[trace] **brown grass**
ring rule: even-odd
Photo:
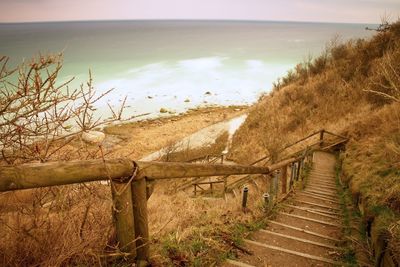
[[[121,261],[121,255],[117,248],[112,220],[112,201],[109,186],[92,183],[76,185],[2,193],[0,195],[0,266],[68,266],[73,265],[94,266],[113,266],[128,264]],[[158,185],[149,202],[150,220],[150,230],[155,242],[153,261],[158,264],[173,262],[163,249],[171,234],[180,237],[181,242],[186,243],[186,234],[181,236],[182,231],[186,233],[192,231],[200,235],[207,233],[200,227],[205,222],[209,223],[219,217],[221,209],[236,216],[240,211],[233,201],[225,203],[222,199],[209,200],[193,199],[190,192],[181,192],[177,197],[164,191],[176,181],[170,180]],[[153,150],[158,150],[166,143],[187,135],[209,125],[239,114],[241,107],[215,107],[194,111],[186,115],[106,128],[118,137],[121,144],[103,148],[110,158],[115,155],[123,156],[129,150],[135,150],[130,156],[136,159]],[[219,153],[226,143],[227,135],[223,134],[213,145],[189,153]],[[147,149],[144,140],[150,141],[144,132],[149,132],[155,136],[167,131],[171,129],[180,133],[171,132],[168,138],[160,137]],[[207,218],[203,218],[205,211],[210,209],[209,202],[218,203],[219,208]],[[85,154],[89,150],[99,158],[100,152],[96,145],[85,150]],[[69,155],[72,158],[86,156],[78,153]],[[242,218],[249,218],[255,215],[251,213]],[[156,256],[162,254],[162,259]],[[189,124],[193,126],[185,128]]]
[[[381,229],[386,229],[400,217],[400,106],[399,102],[400,74],[399,56],[400,52],[400,21],[391,25],[390,29],[379,33],[369,40],[355,40],[341,44],[334,41],[328,51],[316,59],[300,65],[277,83],[272,93],[263,97],[251,110],[248,118],[234,137],[231,157],[240,162],[248,163],[260,157],[270,147],[291,142],[308,134],[322,128],[351,137],[343,156],[344,168],[352,193],[356,196],[360,195],[366,202],[366,216],[371,216],[381,222]],[[400,250],[400,246],[396,245],[400,237],[390,239],[390,248],[398,254]]]

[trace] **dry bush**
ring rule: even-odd
[[[116,251],[111,247],[107,248],[108,241],[112,233],[111,202],[109,188],[103,185],[91,184],[37,189],[28,202],[21,203],[17,202],[10,203],[6,209],[2,209],[0,217],[0,233],[1,237],[0,248],[0,265],[5,266],[52,266],[85,265],[100,265],[101,262],[106,263],[101,256],[106,251]],[[16,193],[6,193],[5,197],[9,197]]]
[[[378,60],[376,65],[377,65],[371,80],[370,88],[366,91],[376,95],[380,96],[384,99],[391,101],[400,102],[400,66],[398,62],[400,62],[400,43],[398,46],[391,50],[386,52],[383,57]]]
[[[69,158],[70,149],[74,147],[69,145],[69,149],[62,149],[78,138],[82,132],[90,130],[113,121],[120,120],[124,104],[115,112],[110,106],[110,112],[114,115],[107,119],[103,119],[95,113],[97,102],[112,91],[110,90],[102,94],[97,94],[92,84],[92,78],[89,71],[89,81],[76,90],[68,87],[72,79],[62,83],[58,82],[58,76],[62,68],[62,55],[54,55],[44,56],[40,55],[29,62],[23,62],[17,67],[12,69],[8,68],[8,57],[0,57],[0,144],[2,164],[15,164],[34,161],[44,162],[49,160]]]
[[[124,104],[117,112],[110,107],[111,118],[102,119],[95,113],[97,101],[106,96],[111,90],[98,95],[92,85],[92,78],[89,71],[89,81],[77,89],[68,88],[71,80],[61,83],[58,76],[62,68],[62,55],[53,55],[45,56],[41,55],[14,68],[8,67],[8,57],[0,57],[0,164],[4,165],[61,160],[99,158],[104,155],[97,145],[90,145],[81,141],[81,133],[120,119]],[[111,217],[112,202],[110,197],[109,188],[99,184],[84,184],[80,185],[65,186],[0,193],[0,266],[40,266],[93,265],[104,261],[99,255],[105,253],[112,230]],[[115,251],[115,247],[108,250]]]

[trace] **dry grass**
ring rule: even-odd
[[[120,259],[114,234],[112,219],[112,201],[109,187],[94,182],[83,185],[64,186],[41,189],[1,193],[0,198],[0,266],[68,266],[73,265],[94,266],[114,266],[127,264]],[[232,220],[241,213],[239,208],[240,202],[231,200],[227,203],[220,199],[203,200],[191,198],[191,192],[182,192],[177,195],[171,195],[165,191],[177,180],[170,180],[156,185],[156,190],[149,201],[150,221],[150,229],[155,241],[153,263],[161,265],[174,262],[164,248],[172,246],[171,235],[178,237],[179,242],[175,243],[180,248],[180,244],[188,244],[191,234],[197,235],[199,240],[204,236],[209,236],[207,248],[215,248],[221,245],[224,241],[211,241],[214,233],[203,227],[205,223],[211,225],[211,221],[216,221],[220,226],[219,218],[226,216],[227,220]],[[236,106],[225,108],[211,108],[194,112],[188,115],[152,121],[142,122],[137,125],[130,125],[116,126],[114,134],[127,137],[132,136],[132,129],[145,128],[150,131],[153,124],[160,124],[157,129],[152,130],[154,134],[162,132],[169,127],[177,128],[176,123],[190,124],[193,119],[198,121],[195,127],[183,130],[179,129],[180,133],[186,135],[200,127],[234,116],[238,113]],[[227,134],[223,134],[213,145],[194,151],[190,151],[190,155],[218,153],[226,146]],[[94,154],[89,157],[100,157],[99,147],[94,146],[84,150],[86,154],[89,150]],[[255,217],[255,211],[240,217],[240,221]],[[209,261],[215,260],[222,250],[215,250],[214,257],[205,257]],[[212,209],[215,203],[219,208],[209,213],[205,218],[204,213]],[[155,149],[159,149],[167,140],[159,140]],[[144,150],[140,149],[134,154],[138,157],[143,156]],[[79,154],[70,154],[70,158],[86,156]],[[195,258],[188,255],[187,260],[192,263]],[[105,153],[110,152],[112,148],[104,148]],[[135,141],[140,144],[141,140],[137,135]],[[115,155],[124,152],[114,150]],[[222,245],[223,249],[232,247]]]
[[[400,22],[396,22],[387,30],[378,33],[370,40],[356,40],[341,44],[336,42],[320,57],[298,66],[276,85],[272,93],[264,97],[252,108],[248,118],[234,137],[231,156],[238,161],[248,163],[260,157],[268,146],[273,146],[277,143],[289,143],[310,133],[322,128],[349,136],[351,139],[346,148],[346,152],[343,158],[344,170],[354,196],[361,196],[366,203],[366,216],[379,221],[379,229],[383,231],[400,218],[400,108],[399,100],[400,76],[399,56],[400,52]],[[389,241],[389,247],[398,254],[400,250],[398,242],[400,237],[396,236]]]
[[[237,249],[233,246],[238,244],[241,234],[245,234],[245,230],[236,228],[241,226],[251,228],[262,216],[262,195],[265,191],[261,188],[268,188],[264,179],[259,180],[260,189],[249,184],[248,210],[245,214],[241,208],[241,199],[228,196],[226,201],[222,198],[193,198],[191,192],[181,192],[171,195],[164,192],[164,185],[159,185],[148,202],[149,222],[153,244],[152,263],[158,266],[172,265],[185,266],[189,265],[206,266],[220,262],[228,256],[235,256]]]
[[[115,247],[107,247],[109,239],[113,232],[111,213],[111,201],[108,187],[93,184],[82,186],[70,186],[5,193],[1,195],[2,203],[0,219],[0,234],[1,238],[0,247],[0,265],[5,266],[57,266],[80,265],[99,265],[107,262],[100,255],[105,254],[105,250],[116,252]]]

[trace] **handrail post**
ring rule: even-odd
[[[301,161],[297,161],[296,163],[297,167],[296,174],[296,181],[298,181],[300,176],[301,168]]]
[[[137,266],[146,266],[148,262],[149,254],[149,234],[148,225],[147,202],[146,178],[140,178],[142,179],[135,180],[131,183],[134,220],[136,242],[137,252]]]
[[[279,170],[277,170],[273,173],[273,177],[272,181],[270,194],[273,199],[273,201],[276,201],[278,193],[278,184],[279,174]]]
[[[324,134],[325,130],[323,128],[320,132],[320,138],[319,136],[320,144],[320,148],[322,148],[323,144]]]
[[[243,189],[242,205],[242,208],[244,212],[246,212],[247,202],[248,194],[248,190],[249,190],[247,186],[246,185]]]
[[[134,217],[133,210],[131,189],[131,185],[128,183],[122,183],[112,182],[111,187],[113,202],[113,219],[115,226],[116,230],[116,234],[118,242],[118,246],[121,252],[128,253],[130,254],[130,258],[134,259],[136,255],[135,236]]]
[[[294,162],[290,163],[290,177],[289,188],[292,189],[294,182],[295,166]]]
[[[268,193],[264,193],[263,195],[264,203],[264,210],[266,211],[270,210],[271,203],[270,199],[270,195]]]
[[[282,194],[286,194],[287,190],[287,166],[286,164],[283,168],[282,166],[281,173],[281,180],[282,190]]]

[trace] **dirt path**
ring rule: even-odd
[[[313,158],[313,168],[311,172],[305,189],[295,194],[293,198],[285,202],[279,210],[275,219],[270,221],[269,226],[253,234],[250,239],[245,240],[245,246],[254,255],[243,255],[237,261],[230,260],[223,266],[334,266],[340,264],[339,256],[341,251],[341,232],[342,228],[338,198],[335,183],[334,165],[336,161],[333,155],[323,152],[315,152]]]
[[[232,106],[230,107],[212,107],[199,109],[190,111],[182,115],[174,116],[166,118],[162,118],[146,121],[116,125],[105,128],[104,130],[107,136],[105,147],[109,151],[113,151],[106,157],[128,157],[132,159],[138,159],[157,151],[162,148],[169,146],[198,131],[209,126],[241,115],[246,113],[247,107],[241,106]]]

